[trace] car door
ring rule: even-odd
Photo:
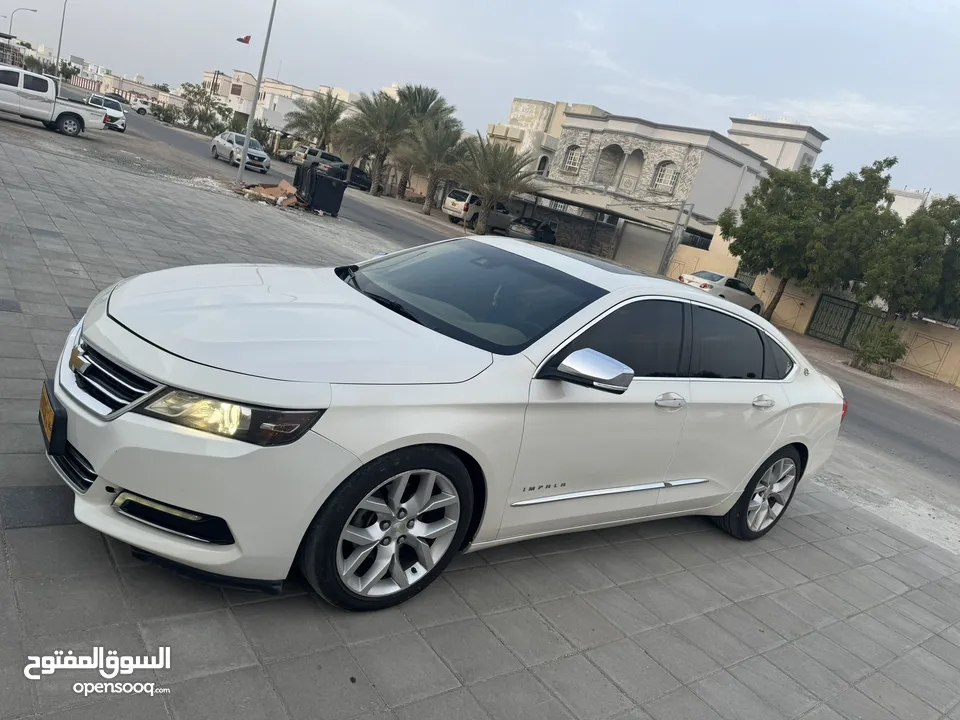
[[[21,72],[10,69],[4,69],[0,71],[0,111],[11,113],[19,113],[20,98],[19,95]]]
[[[50,80],[44,77],[30,73],[23,72],[22,86],[19,92],[20,102],[20,114],[48,119],[53,115],[53,107],[55,100],[54,93],[50,92],[51,87]]]
[[[544,360],[543,367],[556,366],[573,351],[592,348],[632,367],[636,378],[622,395],[557,380],[534,378],[531,383],[519,458],[499,534],[503,538],[633,520],[654,512],[662,483],[680,439],[686,416],[684,404],[689,394],[689,382],[679,376],[689,347],[684,343],[685,303],[668,298],[634,298],[620,304],[574,334]]]
[[[693,511],[715,505],[733,493],[739,492],[758,466],[774,451],[789,408],[789,401],[781,380],[776,379],[775,360],[765,347],[765,334],[759,327],[723,310],[692,303],[691,308],[692,347],[686,422],[676,455],[665,479],[672,484],[684,483],[661,493],[658,512]]]
[[[742,291],[740,282],[734,278],[727,278],[724,282],[723,288],[719,290],[717,294],[727,300],[743,307],[747,305],[746,295]]]

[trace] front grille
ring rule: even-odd
[[[80,340],[77,349],[80,359],[87,362],[74,370],[75,379],[78,387],[96,400],[115,412],[138,401],[157,388],[157,384],[127,369],[107,358],[88,344]]]
[[[68,442],[64,454],[51,456],[56,464],[67,477],[71,485],[81,494],[86,492],[97,479],[97,475],[90,464],[82,454]]]

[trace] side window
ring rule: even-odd
[[[592,348],[624,363],[632,368],[636,377],[677,377],[679,373],[683,331],[683,303],[662,300],[644,300],[631,303],[617,310],[589,328],[575,339],[559,354],[561,359],[573,351],[585,348]]]
[[[103,103],[102,99],[98,98],[91,98],[90,101],[90,105],[98,107],[102,107]]]
[[[9,70],[0,70],[0,85],[12,87],[19,87],[19,82],[20,72]]]
[[[732,288],[736,290],[741,290],[739,282],[735,279],[730,279],[726,280],[725,286]]]
[[[771,380],[783,380],[792,370],[794,365],[793,361],[782,348],[782,347],[768,336],[764,333],[764,347],[765,351],[764,364],[764,379]]]
[[[693,306],[693,339],[691,376],[695,378],[714,379],[762,379],[764,375],[764,347],[759,329],[728,315],[698,306]]]
[[[45,79],[25,74],[23,81],[23,89],[45,94],[49,88],[49,81]]]

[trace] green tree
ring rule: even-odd
[[[270,142],[271,129],[265,120],[261,119],[256,119],[251,132],[251,136],[259,142],[264,148],[266,151]]]
[[[411,132],[415,131],[419,124],[429,121],[445,121],[453,118],[455,111],[455,107],[449,104],[437,89],[420,85],[403,85],[397,91],[398,101],[409,111]],[[411,163],[404,163],[398,186],[397,198],[404,198],[409,184],[412,167]]]
[[[857,296],[866,301],[879,297],[887,304],[888,319],[893,319],[902,313],[930,310],[934,307],[940,292],[945,246],[945,229],[927,209],[920,209],[908,218],[897,231],[889,234],[874,248],[866,270],[863,283],[857,287]]]
[[[514,147],[486,140],[478,133],[476,138],[471,138],[465,142],[464,157],[459,167],[459,176],[465,186],[482,197],[482,200],[475,229],[478,234],[485,234],[488,216],[496,203],[508,199],[510,195],[532,190],[531,179],[536,176],[536,171],[526,169],[533,161],[533,157],[528,153],[517,153]]]
[[[285,132],[301,137],[316,143],[321,150],[326,150],[328,146],[336,135],[341,120],[347,107],[345,103],[328,92],[316,95],[311,98],[300,98],[294,101],[296,109],[285,114]]]
[[[32,49],[32,44],[29,42],[20,40],[18,43],[21,47],[23,47],[27,49]]]
[[[439,183],[446,178],[456,174],[466,150],[466,145],[462,139],[463,129],[459,121],[453,118],[427,118],[415,124],[402,147],[396,154],[406,166],[426,175],[427,185],[422,212],[427,215],[431,214],[435,194]]]
[[[806,285],[819,289],[834,288],[862,279],[865,271],[865,260],[870,257],[875,245],[899,227],[899,218],[888,208],[894,197],[889,192],[891,178],[888,171],[897,163],[896,158],[890,157],[861,168],[858,173],[850,173],[835,181],[832,176],[832,168],[829,164],[812,174],[821,190],[820,226],[808,251]]]
[[[363,93],[355,104],[355,111],[343,121],[340,133],[340,142],[356,156],[371,156],[371,185],[370,194],[376,196],[381,195],[383,169],[390,151],[399,147],[404,140],[411,123],[409,111],[395,99],[380,90],[372,94]]]
[[[822,187],[808,167],[796,170],[771,170],[744,199],[739,213],[728,207],[718,218],[718,225],[725,238],[730,240],[730,253],[740,258],[741,266],[753,273],[772,273],[780,279],[778,287],[763,316],[767,319],[771,318],[790,278],[804,280],[808,272],[808,250],[818,233],[822,208],[821,199]]]
[[[29,72],[42,73],[43,69],[43,62],[39,59],[31,55],[23,58],[23,68]]]
[[[200,132],[213,135],[222,132],[232,114],[232,110],[217,96],[212,94],[209,90],[198,84],[184,83],[182,87],[182,96],[186,102],[183,108],[184,119],[189,126],[194,127]]]
[[[928,208],[929,215],[939,223],[944,233],[944,250],[940,283],[934,308],[943,317],[960,317],[960,201],[953,195],[946,198],[933,201]]]
[[[79,69],[73,65],[65,61],[61,61],[60,64],[58,76],[65,82],[69,82],[71,78],[78,74],[79,74]],[[51,68],[55,70],[55,64],[51,63]],[[55,71],[49,74],[57,74]]]
[[[166,83],[155,83],[150,86],[162,92],[170,92],[170,86]]]

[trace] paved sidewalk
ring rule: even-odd
[[[227,197],[0,144],[0,718],[151,719],[423,720],[428,719],[733,720],[960,719],[960,558],[854,507],[806,478],[781,525],[757,543],[736,542],[700,518],[671,520],[538,540],[459,558],[436,584],[401,608],[365,616],[336,611],[307,594],[295,577],[283,598],[215,589],[135,562],[124,547],[72,521],[70,493],[47,467],[36,422],[37,392],[68,330],[98,289],[123,276],[186,263],[232,261],[341,262],[374,254],[385,241],[342,224],[326,223]],[[171,646],[171,670],[138,670],[129,680],[169,688],[169,694],[125,697],[76,694],[72,684],[102,679],[78,669],[31,682],[22,675],[27,656],[61,650],[87,654],[97,646],[137,656]]]

